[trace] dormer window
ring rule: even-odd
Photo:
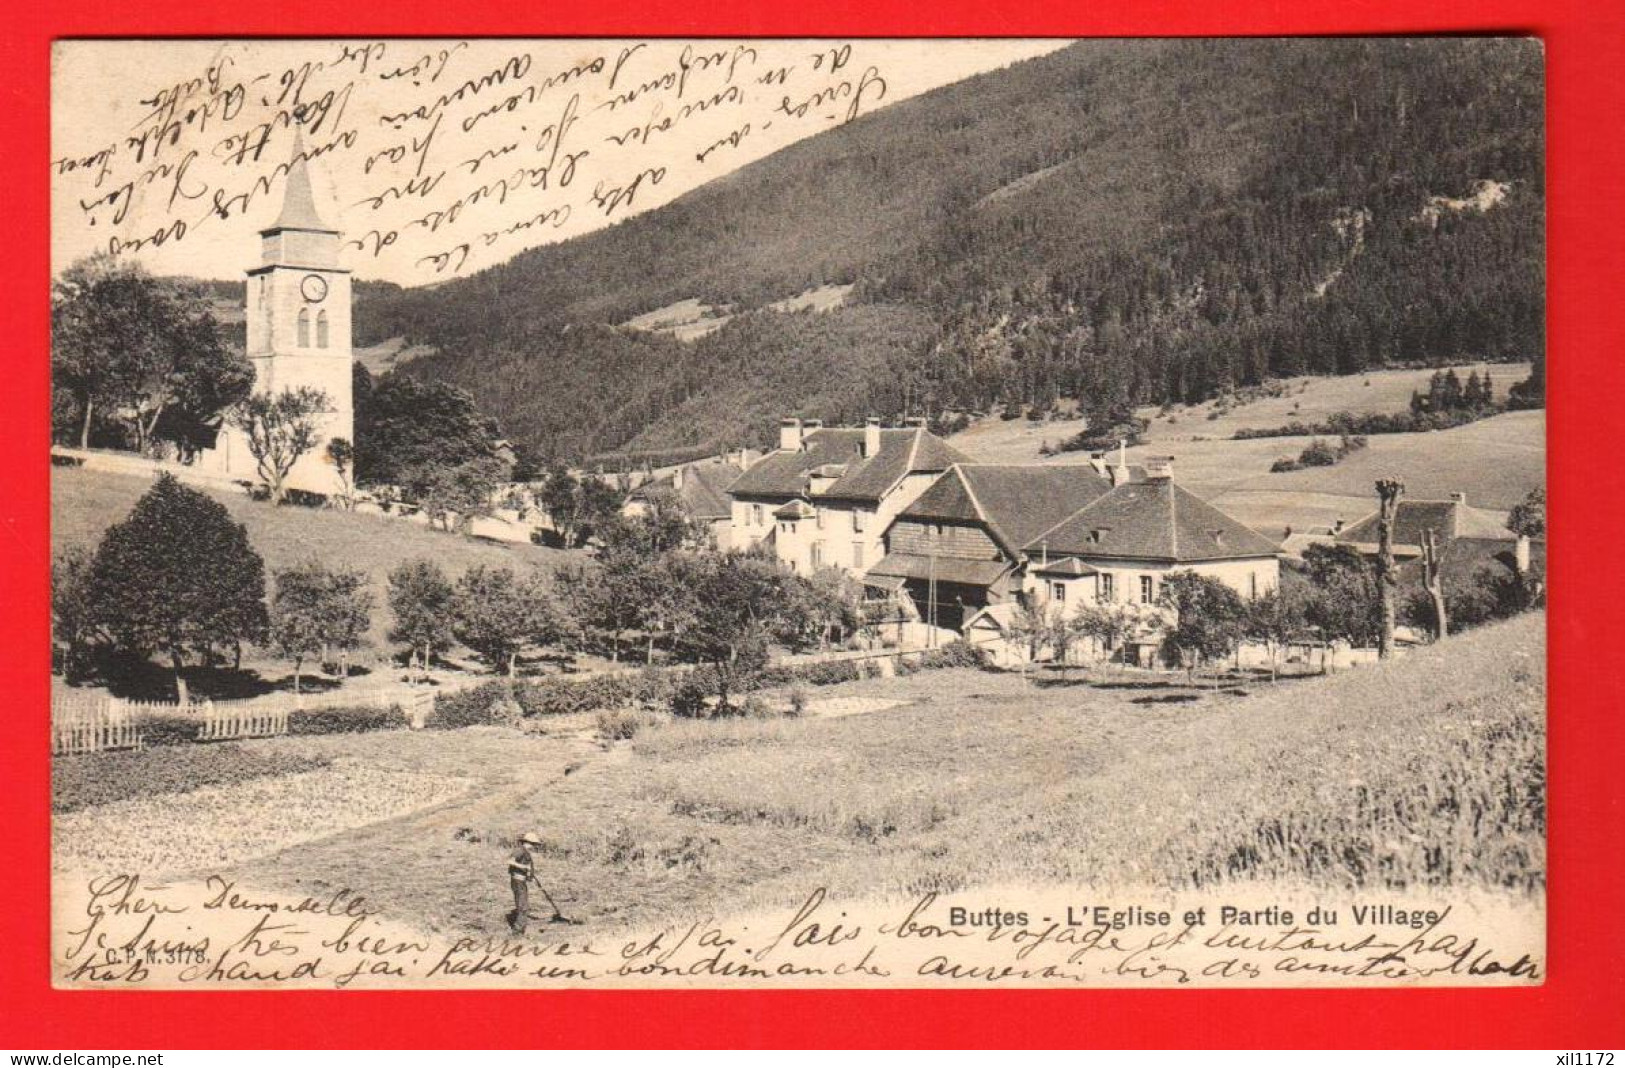
[[[1223,531],[1220,529],[1214,529],[1209,531],[1215,545],[1224,545],[1224,540]]]

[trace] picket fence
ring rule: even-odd
[[[121,749],[138,749],[142,747],[142,735],[137,720],[121,704],[109,699],[93,702],[55,699],[52,706],[52,755],[67,755]]]
[[[198,741],[213,741],[280,736],[288,732],[288,709],[284,707],[269,707],[245,703],[215,705],[211,700],[205,700],[201,706],[192,705],[200,721]]]
[[[412,729],[422,729],[433,709],[434,691],[418,688],[402,689],[361,694],[333,694],[287,695],[271,700],[217,702],[207,699],[184,706],[174,703],[127,700],[103,695],[54,697],[52,703],[52,755],[63,755],[143,748],[142,722],[155,717],[192,719],[197,723],[196,741],[204,742],[281,736],[288,733],[291,712],[332,707],[401,707]]]

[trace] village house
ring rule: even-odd
[[[1189,570],[1219,579],[1248,599],[1275,589],[1280,578],[1277,545],[1175,484],[1170,460],[1153,461],[1143,468],[1109,464],[1098,457],[1089,465],[956,465],[899,515],[886,536],[887,556],[868,572],[867,585],[905,595],[921,620],[990,644],[1003,638],[1024,602],[1052,606],[1059,618],[1070,618],[1086,607],[1104,603],[1142,606],[1148,623],[1145,648],[1154,646],[1162,580],[1174,570]]]
[[[728,489],[731,505],[730,537],[732,548],[770,547],[777,557],[802,574],[833,566],[860,577],[882,556],[882,535],[895,517],[947,469],[967,458],[925,429],[924,420],[906,420],[903,428],[885,428],[874,418],[861,428],[824,428],[819,420],[783,419],[778,449],[750,466]]]
[[[1469,507],[1465,493],[1453,493],[1448,500],[1401,499],[1396,506],[1392,541],[1401,582],[1421,581],[1423,546],[1430,531],[1435,536],[1439,550],[1441,572],[1447,582],[1472,580],[1481,569],[1542,576],[1545,569],[1545,539],[1515,535],[1506,528],[1504,519],[1496,513]],[[1379,513],[1375,511],[1353,524],[1339,527],[1332,537],[1333,544],[1348,546],[1373,559],[1380,551]]]
[[[1060,618],[1069,618],[1091,604],[1136,604],[1150,625],[1129,658],[1146,661],[1160,638],[1155,624],[1165,613],[1158,607],[1165,578],[1174,571],[1189,571],[1219,580],[1249,601],[1279,587],[1279,546],[1176,484],[1170,459],[1147,461],[1145,479],[1121,484],[1028,542],[1027,594],[1056,609]]]
[[[716,549],[725,551],[731,548],[732,504],[729,489],[755,458],[750,450],[741,449],[721,456],[679,465],[671,471],[645,481],[629,492],[622,507],[622,515],[639,516],[647,513],[651,497],[660,492],[671,492],[682,505],[690,518],[707,528]]]
[[[1113,473],[1091,465],[993,465],[964,463],[954,465],[896,517],[885,537],[886,554],[868,572],[864,580],[872,590],[896,593],[924,623],[959,631],[971,616],[988,606],[1013,603],[1023,588],[1024,547],[1028,541],[1113,489]],[[1127,468],[1119,468],[1116,477],[1129,478]]]

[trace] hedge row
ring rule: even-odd
[[[397,706],[382,708],[371,706],[339,706],[289,711],[288,734],[293,735],[348,733],[405,728],[409,725],[406,714]],[[190,744],[197,742],[202,720],[192,716],[156,714],[143,717],[141,721],[143,744],[148,748]]]
[[[468,689],[436,695],[434,712],[427,725],[441,730],[476,725],[511,725],[519,718],[534,718],[629,707],[660,708],[671,707],[673,699],[717,692],[713,670],[703,666],[695,668],[652,668],[636,673],[569,678],[493,680]],[[818,687],[867,678],[864,660],[841,660],[789,666],[777,665],[765,669],[753,681],[752,688],[761,689],[802,683]]]

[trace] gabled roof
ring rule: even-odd
[[[1393,541],[1396,545],[1419,546],[1423,544],[1426,530],[1434,530],[1442,542],[1459,537],[1486,537],[1492,539],[1511,540],[1511,536],[1493,515],[1469,507],[1457,500],[1400,499],[1396,511]],[[1379,544],[1379,512],[1374,511],[1361,520],[1347,527],[1337,535],[1337,542],[1348,544]]]
[[[1110,490],[1110,482],[1088,465],[987,465],[957,463],[902,512],[900,518],[955,520],[982,524],[1010,555],[1015,556],[1031,539]]]
[[[727,493],[728,488],[740,475],[739,466],[726,460],[713,459],[682,465],[683,479],[681,489],[675,486],[675,473],[653,480],[633,490],[627,497],[632,500],[645,499],[650,492],[658,488],[674,491],[682,502],[692,518],[704,520],[726,518],[731,515],[731,503]]]
[[[936,473],[967,459],[949,445],[922,428],[890,429],[880,430],[881,444],[874,457],[861,456],[866,431],[862,429],[833,428],[808,431],[802,450],[771,452],[753,465],[729,488],[733,495],[791,498],[808,494],[811,473],[835,464],[845,469],[818,497],[876,502],[908,473]]]
[[[1276,555],[1279,546],[1167,479],[1121,484],[1025,544],[1026,551],[1122,559],[1140,559],[1187,563]]]

